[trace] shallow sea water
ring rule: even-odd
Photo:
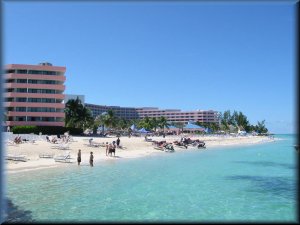
[[[190,150],[135,159],[119,159],[112,162],[104,162],[93,167],[72,165],[62,169],[52,168],[48,170],[30,171],[23,173],[10,174],[6,177],[7,185],[8,210],[9,214],[8,221],[15,222],[25,221],[46,222],[106,222],[110,221],[119,222],[217,222],[236,221],[248,222],[297,221],[297,186],[298,154],[293,147],[296,137],[292,135],[277,135],[278,141],[269,143],[239,147],[224,147],[202,150]]]

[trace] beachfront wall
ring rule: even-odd
[[[6,126],[28,125],[45,126],[65,126],[64,120],[65,116],[64,109],[65,107],[64,102],[64,93],[65,87],[64,83],[66,79],[65,74],[66,68],[59,66],[53,66],[49,63],[41,63],[38,65],[10,64],[5,66],[5,80],[4,105],[6,112]]]

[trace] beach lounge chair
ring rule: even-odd
[[[154,149],[164,151],[164,147],[161,147],[158,146],[154,147]]]
[[[91,142],[90,147],[100,147],[101,145],[101,143]]]
[[[61,155],[54,157],[55,162],[70,163],[72,163],[70,153],[69,151],[67,152],[63,155]]]
[[[69,146],[69,144],[67,143],[62,143],[64,144],[60,144],[58,147],[59,150],[66,150],[70,149]]]
[[[21,161],[25,162],[29,160],[28,159],[26,155],[11,154],[9,154],[6,156],[6,160]]]
[[[53,158],[54,156],[54,154],[39,154],[39,158]]]
[[[63,143],[53,146],[50,147],[52,148],[62,150],[68,150],[69,148],[69,144],[67,143]]]
[[[13,141],[15,140],[6,140],[5,143],[9,146],[20,146],[18,145]]]

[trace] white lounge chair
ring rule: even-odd
[[[9,139],[4,142],[9,146],[20,146],[18,145],[13,141],[15,140],[11,140]]]
[[[70,149],[69,144],[67,143],[62,143],[64,144],[60,144],[58,147],[59,150],[66,150]]]
[[[55,146],[51,146],[51,148],[53,148],[61,150],[68,150],[69,148],[69,144],[67,143],[61,143],[63,144],[59,144]]]
[[[53,158],[54,156],[54,154],[39,154],[39,158]]]
[[[6,160],[21,161],[25,162],[29,160],[28,159],[26,155],[11,154],[9,154],[6,156]]]
[[[55,162],[72,163],[71,158],[69,150],[66,154],[54,157]]]

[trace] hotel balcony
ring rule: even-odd
[[[64,82],[66,79],[66,77],[62,75],[43,75],[25,74],[12,73],[9,73],[5,74],[5,79],[25,79],[42,80],[51,80],[60,81]]]
[[[24,116],[41,117],[56,117],[63,118],[65,117],[65,113],[63,112],[20,112],[12,111],[8,111],[7,114],[8,117],[17,116]]]
[[[6,92],[5,94],[4,92],[4,97],[7,98],[12,98],[16,97],[23,98],[48,98],[59,99],[63,100],[64,98],[64,94],[54,94],[38,93],[30,93],[14,92]]]
[[[65,89],[65,85],[59,84],[39,84],[21,83],[5,83],[5,88],[20,88],[37,89],[46,89],[55,90],[64,91]]]
[[[27,126],[25,125],[30,126],[64,126],[65,124],[65,122],[59,122],[37,121],[6,121],[6,125],[9,126]]]
[[[40,108],[40,107],[57,108],[63,109],[65,108],[65,104],[61,103],[48,103],[32,102],[4,102],[4,107],[36,107]]]

